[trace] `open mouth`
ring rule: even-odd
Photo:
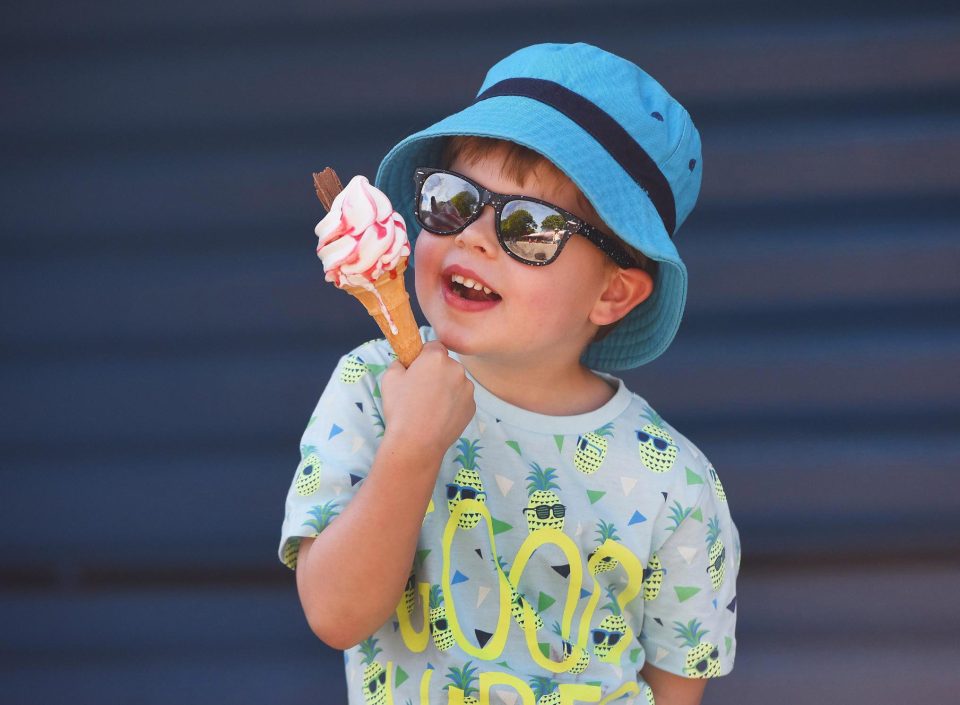
[[[502,297],[492,290],[478,282],[458,274],[452,274],[450,281],[450,288],[454,293],[462,298],[473,301],[499,301]]]

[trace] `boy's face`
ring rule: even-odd
[[[582,236],[572,236],[556,260],[545,266],[532,266],[517,261],[504,252],[496,237],[493,206],[485,206],[480,217],[457,235],[439,236],[421,229],[415,243],[415,280],[417,300],[441,343],[460,354],[518,365],[545,363],[575,365],[597,327],[588,319],[615,266],[607,256]],[[458,159],[448,168],[470,178],[489,190],[507,194],[524,194],[552,203],[609,232],[596,218],[591,219],[577,201],[577,191],[571,181],[554,177],[543,170],[528,177],[525,187],[501,174],[502,159],[495,154],[474,164]],[[452,282],[453,274],[478,281],[497,295],[485,301],[480,293],[462,297],[462,284]]]

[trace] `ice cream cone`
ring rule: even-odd
[[[342,288],[363,303],[369,315],[373,317],[404,367],[408,367],[422,350],[422,340],[405,287],[403,275],[407,265],[405,257],[394,271],[385,273],[373,283],[373,290],[362,287],[346,286]]]
[[[407,255],[396,260],[394,269],[388,269],[368,286],[356,286],[337,280],[338,286],[360,300],[379,326],[402,364],[407,368],[422,350],[422,342],[405,287],[403,275],[407,265]],[[332,209],[334,201],[344,189],[333,169],[327,168],[321,172],[312,174],[317,195],[328,212]],[[394,212],[395,218],[399,219],[399,226],[404,242],[406,242],[405,227],[401,217]],[[368,189],[367,179],[361,179]],[[404,244],[404,250],[409,253],[409,247]],[[324,261],[325,270],[329,264]],[[386,196],[379,194],[384,201]],[[328,271],[328,280],[332,280]]]

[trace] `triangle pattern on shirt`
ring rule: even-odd
[[[455,573],[450,582],[451,586],[460,583],[465,582],[469,580],[469,578],[463,574],[458,570],[456,570]]]
[[[476,605],[478,609],[488,596],[490,592],[490,588],[485,586],[480,586],[478,589],[478,596]]]
[[[363,438],[358,436],[353,439],[351,452],[355,454],[359,449],[365,445],[365,442]]]
[[[495,480],[502,495],[506,496],[510,491],[514,483],[514,481],[500,474],[495,474]]]
[[[519,445],[516,441],[509,440],[505,442],[507,446],[513,449],[518,455],[522,455]]]
[[[677,550],[683,558],[689,566],[696,555],[699,549],[689,546],[678,546]]]
[[[335,424],[331,426],[330,432],[328,436],[328,441],[343,432],[342,428]]]
[[[657,663],[664,659],[668,654],[669,652],[665,649],[661,647],[658,647],[655,655],[654,662]]]
[[[591,504],[594,504],[602,498],[606,493],[605,491],[593,490],[586,490],[586,491]]]
[[[477,638],[479,644],[482,649],[485,646],[493,634],[479,629],[475,629],[475,634]]]
[[[700,592],[700,588],[693,586],[675,586],[674,588],[679,602],[683,602]]]
[[[646,517],[639,512],[640,511],[635,511],[628,523],[628,525],[632,525],[644,522],[646,521]]]
[[[686,480],[688,485],[703,484],[704,482],[702,477],[695,472],[689,468],[685,468],[686,472]]]
[[[624,496],[629,496],[632,491],[638,482],[636,478],[621,476],[621,482],[623,489]]]
[[[554,439],[557,446],[558,452],[562,452],[562,449],[564,441],[564,435],[554,435]]]
[[[504,705],[516,705],[519,695],[518,693],[501,689],[499,689],[495,691],[498,697],[503,704]]]

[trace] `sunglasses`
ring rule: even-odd
[[[455,499],[458,495],[462,499],[475,499],[479,496],[485,496],[485,491],[479,491],[472,487],[463,486],[455,483],[448,483],[446,486],[447,491],[446,495],[449,500]]]
[[[648,443],[652,441],[652,445],[659,451],[664,451],[669,447],[675,445],[663,439],[657,437],[653,437],[643,431],[637,430],[636,432],[639,443]]]
[[[379,675],[374,677],[369,681],[368,686],[370,693],[376,693],[378,680],[380,685],[384,685],[386,681],[386,672],[381,672]]]
[[[533,512],[539,519],[544,520],[550,517],[552,512],[554,518],[563,518],[565,515],[565,506],[561,504],[557,504],[553,505],[540,505],[533,507],[524,508],[522,511],[526,514]]]
[[[615,646],[623,635],[623,632],[605,630],[600,628],[592,630],[593,643],[596,645],[600,645],[607,641],[607,646]]]
[[[639,267],[638,263],[616,239],[603,233],[568,211],[548,202],[527,196],[500,194],[488,190],[461,174],[436,168],[418,167],[415,171],[416,192],[414,208],[415,217],[422,228],[436,235],[455,235],[479,218],[485,205],[494,205],[496,229],[499,245],[511,257],[527,265],[544,266],[556,260],[569,238],[575,234],[584,236],[623,268]]]

